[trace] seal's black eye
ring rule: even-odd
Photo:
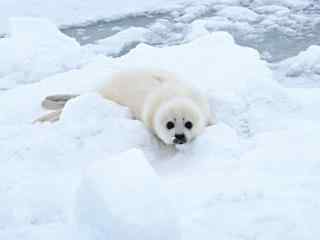
[[[170,121],[168,122],[167,122],[166,126],[168,130],[169,128],[169,130],[173,128],[174,128],[175,125],[174,122]]]
[[[188,121],[185,123],[185,127],[188,129],[192,129],[193,125],[192,122]]]

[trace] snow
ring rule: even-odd
[[[222,32],[217,32],[213,34],[204,36],[184,45],[173,46],[164,48],[157,48],[149,46],[145,44],[141,44],[124,56],[115,60],[117,63],[134,68],[148,67],[153,68],[159,67],[165,70],[172,69],[192,84],[206,86],[208,91],[210,90],[222,93],[226,91],[231,92],[235,92],[250,86],[261,83],[265,81],[270,81],[271,72],[267,67],[266,63],[259,60],[259,54],[255,50],[241,47],[235,44],[232,38],[229,34]],[[243,54],[246,54],[246,61],[239,61]],[[214,77],[209,74],[212,70],[213,65],[215,69]],[[185,70],[195,68],[200,71]],[[250,66],[254,69],[246,72],[244,69],[249,70]],[[232,70],[229,69],[228,64],[233,66]],[[235,53],[233,57],[229,57],[231,53]],[[209,61],[211,65],[202,63]],[[255,80],[259,77],[259,81]]]
[[[90,121],[93,119],[97,120],[110,117],[123,118],[130,118],[130,113],[128,109],[110,101],[103,98],[97,93],[86,93],[88,94],[83,94],[75,98],[68,101],[62,112],[60,121],[72,123],[77,118],[83,121]]]
[[[120,154],[113,158],[109,159],[102,159],[95,162],[85,174],[84,178],[81,182],[77,192],[75,211],[77,233],[81,239],[126,239],[130,240],[139,239],[180,239],[180,233],[176,216],[166,193],[163,188],[160,178],[156,174],[144,156],[141,150],[134,149]]]
[[[278,68],[277,74],[281,76],[277,77],[280,79],[282,83],[292,87],[296,86],[312,87],[316,87],[320,86],[320,46],[314,45],[303,51],[296,56],[288,59],[284,60],[276,65],[277,70]]]
[[[282,13],[289,13],[289,9],[288,8],[284,6],[274,5],[264,5],[260,7],[257,7],[255,10],[259,13],[266,14],[270,13],[268,14],[273,13],[279,14],[279,12]]]
[[[229,26],[235,15],[192,20],[205,13],[207,9],[190,5],[185,21],[192,21],[183,44],[157,47],[146,44],[168,36],[179,39],[164,30],[171,23],[163,19],[158,20],[148,28],[137,27],[126,29],[97,43],[98,49],[80,45],[74,40],[61,33],[51,21],[32,18],[12,18],[9,36],[0,40],[0,76],[1,88],[9,89],[0,92],[0,205],[0,239],[106,239],[128,239],[124,234],[130,234],[130,239],[227,239],[317,239],[320,234],[318,223],[320,211],[319,179],[320,164],[318,148],[320,114],[318,110],[320,96],[317,81],[309,82],[309,77],[318,77],[318,46],[313,46],[297,56],[275,64],[270,64],[262,60],[257,50],[236,44],[231,35],[225,32],[208,33],[210,29],[219,29],[217,23],[224,27]],[[158,68],[175,72],[208,96],[211,108],[216,113],[217,124],[209,127],[193,142],[180,148],[165,146],[147,130],[140,121],[132,119],[128,109],[101,98],[96,92],[110,77],[113,72],[131,68]],[[30,7],[14,9],[28,15],[31,8],[35,16],[40,12],[58,24],[84,21],[102,14],[105,4],[101,2],[94,7],[100,10],[90,12],[91,7],[70,22],[74,14],[66,15],[67,10],[81,13],[88,4],[77,1],[79,9],[73,8],[60,12],[50,4],[39,3],[39,9]],[[45,113],[40,104],[45,96],[58,93],[81,94],[66,104],[59,123],[32,124],[33,120]],[[126,44],[137,41],[143,42],[122,57],[107,57],[99,53],[118,54]],[[267,4],[299,8],[305,1],[263,1]],[[142,4],[130,10],[130,5],[116,11],[124,2],[120,1],[111,6],[110,13],[121,13],[146,7]],[[8,9],[18,3],[1,1]],[[250,18],[240,20],[242,25],[254,20]],[[13,13],[9,11],[0,17],[5,19]],[[225,5],[233,5],[236,1],[230,1]],[[270,24],[283,18],[274,18]],[[64,3],[72,6],[73,0]]]
[[[296,9],[301,9],[308,6],[310,3],[310,1],[308,0],[258,0],[253,4],[258,5],[277,5],[284,6]]]
[[[185,39],[186,41],[190,41],[192,40],[209,34],[209,31],[207,29],[207,25],[206,27],[207,21],[201,20],[194,20],[196,21],[192,22],[188,33]]]
[[[42,20],[31,18],[12,18],[10,22],[11,26],[10,37],[6,38],[0,39],[0,59],[1,63],[0,70],[0,89],[4,89],[11,88],[18,84],[24,84],[38,81],[46,77],[60,72],[64,72],[73,69],[79,68],[87,63],[91,54],[84,49],[80,48],[79,43],[63,34],[58,30],[54,24],[46,20]]]
[[[98,53],[108,55],[119,55],[124,48],[129,47],[133,44],[137,44],[141,42],[145,42],[146,40],[146,36],[149,32],[146,28],[138,27],[130,27],[108,38],[99,40],[95,45],[90,45],[87,47],[96,53]]]
[[[259,20],[259,15],[247,8],[235,6],[232,6],[224,8],[222,10],[218,11],[217,15],[220,16],[229,18],[235,21],[246,21],[253,22]]]

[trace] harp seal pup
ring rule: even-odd
[[[109,81],[100,89],[99,93],[105,98],[112,101],[129,108],[132,113],[134,118],[141,120],[157,137],[167,144],[184,144],[190,142],[203,131],[205,127],[214,123],[214,117],[210,110],[208,100],[194,89],[183,82],[174,73],[162,71],[142,70],[129,70],[114,73]],[[50,109],[50,97],[58,101],[60,97],[48,96],[41,105]],[[56,116],[61,114],[61,110],[55,109],[57,113],[52,117],[54,121],[60,119]],[[47,121],[46,116],[42,120]],[[70,94],[70,98],[75,97]]]

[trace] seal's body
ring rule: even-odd
[[[113,74],[110,80],[103,86],[99,92],[103,97],[107,99],[129,108],[135,118],[140,120],[156,135],[167,144],[183,144],[188,142],[201,133],[206,126],[213,123],[213,117],[209,109],[209,105],[207,99],[202,96],[189,86],[179,80],[175,74],[162,71],[124,71]],[[48,105],[50,96],[43,102],[43,106]]]

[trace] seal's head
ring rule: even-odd
[[[201,133],[204,129],[206,125],[206,119],[199,106],[195,103],[189,98],[178,97],[169,100],[162,104],[159,108],[155,113],[153,121],[153,125],[155,133],[161,140],[167,144],[184,144],[189,142]]]

